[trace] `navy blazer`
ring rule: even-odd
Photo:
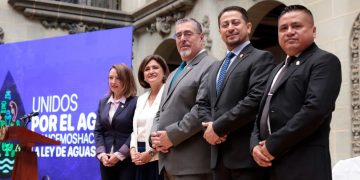
[[[127,98],[125,104],[120,104],[113,117],[111,125],[109,119],[109,111],[111,103],[106,103],[110,97],[110,95],[100,100],[98,108],[97,115],[96,123],[94,132],[96,148],[96,154],[103,153],[110,153],[112,145],[114,148],[113,152],[119,151],[121,147],[125,144],[130,148],[130,143],[131,135],[133,128],[132,123],[137,101],[137,97],[131,97]],[[129,154],[122,154],[128,158]]]

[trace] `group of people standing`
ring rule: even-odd
[[[192,18],[179,19],[175,25],[175,36],[177,49],[182,59],[180,66],[169,74],[169,70],[163,58],[157,55],[150,55],[143,60],[139,68],[138,77],[141,86],[150,90],[136,98],[135,81],[130,69],[124,65],[115,65],[110,68],[108,80],[110,91],[106,97],[100,100],[95,128],[96,155],[100,162],[101,179],[142,180],[151,179],[182,180],[261,180],[265,179],[278,180],[312,179],[321,180],[331,179],[331,164],[329,146],[330,121],[341,84],[341,67],[339,59],[334,55],[319,48],[315,45],[316,30],[312,14],[306,7],[299,5],[292,5],[284,8],[278,19],[278,39],[281,47],[287,56],[283,63],[276,65],[271,53],[254,48],[249,40],[249,36],[252,26],[246,10],[238,6],[227,7],[219,13],[218,24],[221,37],[227,48],[226,56],[222,61],[218,61],[204,50],[204,36],[200,23]]]

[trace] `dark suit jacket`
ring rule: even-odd
[[[260,100],[262,96],[268,76],[275,65],[271,53],[256,49],[249,43],[236,58],[229,68],[223,83],[221,94],[216,95],[216,78],[222,62],[218,62],[214,64],[209,73],[207,98],[201,100],[199,104],[200,118],[204,121],[213,121],[213,127],[215,132],[221,136],[227,134],[227,140],[219,145],[211,146],[211,167],[215,168],[220,151],[222,152],[224,165],[228,168],[233,169],[252,167],[256,166],[248,150],[249,142]]]
[[[101,152],[110,153],[111,147],[114,146],[114,152],[119,151],[122,145],[126,144],[130,148],[130,144],[132,129],[132,122],[137,100],[137,97],[131,97],[127,98],[125,103],[123,106],[120,104],[113,117],[111,125],[109,119],[109,111],[111,103],[107,103],[109,96],[108,96],[100,100],[98,108],[97,115],[96,123],[94,132],[96,148],[96,154],[103,153]],[[129,157],[129,154],[122,153],[125,157]]]
[[[320,49],[314,43],[299,55],[297,60],[290,65],[288,70],[278,87],[273,94],[270,105],[269,110],[270,125],[272,133],[266,140],[266,146],[271,154],[275,157],[272,169],[272,176],[281,179],[331,179],[331,166],[329,148],[329,140],[330,124],[332,113],[335,107],[335,102],[339,92],[341,83],[341,67],[339,59],[334,55]],[[260,129],[260,114],[256,121],[251,140],[251,150],[261,140],[259,135]],[[274,69],[269,78],[266,88],[266,95],[269,90],[272,82],[277,72],[283,64],[282,62]],[[263,96],[259,111],[261,114],[267,96]]]

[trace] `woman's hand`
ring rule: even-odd
[[[147,152],[138,153],[137,157],[135,161],[132,161],[137,165],[142,165],[147,163],[151,160],[152,156],[150,155],[149,151],[145,151]]]
[[[109,156],[107,155],[102,155],[100,160],[102,164],[106,167],[110,167],[109,160]]]
[[[109,165],[110,167],[115,166],[116,163],[120,161],[120,160],[116,155],[112,153],[112,154],[109,155],[109,161],[108,159]]]
[[[130,150],[130,154],[132,161],[132,162],[136,164],[136,162],[140,161],[139,160],[140,154],[141,153],[137,152],[136,148],[132,147]]]

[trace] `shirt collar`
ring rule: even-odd
[[[249,44],[250,44],[250,41],[246,41],[240,45],[232,50],[231,52],[233,52],[237,57],[245,47]],[[228,49],[226,54],[228,54],[230,52]]]
[[[301,54],[302,53],[299,53],[295,55],[294,56],[298,58]],[[290,56],[288,54],[286,58],[289,58]]]
[[[120,103],[125,104],[126,100],[127,99],[123,96],[119,99],[115,100],[112,95],[111,95],[107,102],[108,103],[119,104]]]

